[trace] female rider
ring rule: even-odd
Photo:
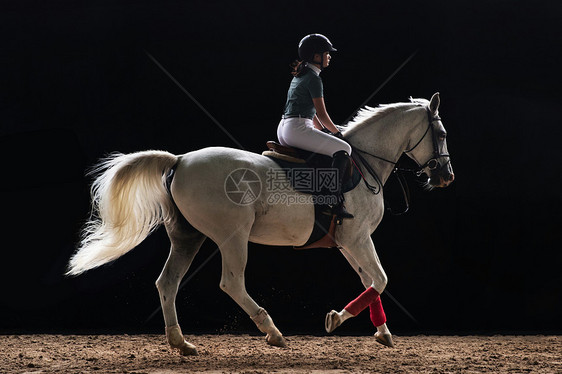
[[[337,188],[336,194],[338,203],[332,208],[332,213],[339,218],[353,218],[353,215],[345,210],[342,189],[342,185],[349,176],[351,169],[351,146],[343,140],[343,136],[335,126],[326,110],[323,94],[323,85],[319,73],[330,64],[331,57],[330,52],[336,51],[331,42],[324,36],[320,34],[311,34],[304,37],[299,44],[298,51],[301,61],[296,61],[293,65],[293,77],[288,92],[284,113],[278,127],[277,134],[279,140],[282,145],[296,147],[309,151],[333,157],[332,167],[338,169]],[[320,130],[324,128],[331,132],[331,135]]]

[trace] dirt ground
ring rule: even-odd
[[[183,357],[168,348],[163,335],[26,335],[17,336],[5,335],[0,337],[0,373],[145,373],[149,374],[196,373],[347,373],[351,372],[412,373],[562,373],[562,336],[394,336],[396,348],[388,348],[376,343],[372,336],[334,336],[326,337],[304,336],[287,336],[289,347],[284,349],[267,346],[262,336],[236,335],[202,335],[188,336],[189,340],[198,347],[199,356]]]

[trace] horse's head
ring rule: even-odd
[[[424,173],[429,176],[428,183],[430,187],[446,187],[454,181],[454,175],[448,152],[446,138],[447,133],[439,116],[438,111],[440,102],[439,93],[435,93],[426,107],[427,116],[420,127],[412,132],[411,138],[409,143],[411,147],[404,152],[419,165],[419,174]]]

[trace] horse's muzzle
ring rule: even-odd
[[[440,177],[441,182],[440,187],[446,187],[450,185],[454,180],[455,178],[454,173],[451,172],[444,177]]]
[[[440,187],[442,188],[447,187],[455,180],[455,176],[450,166],[450,162],[440,167],[435,169],[430,175],[429,184],[434,187]]]

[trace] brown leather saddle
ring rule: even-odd
[[[302,157],[302,153],[296,148],[284,146],[274,141],[267,141],[266,144],[268,150],[262,152],[262,155],[276,158],[284,160],[289,162],[302,163],[307,163]]]

